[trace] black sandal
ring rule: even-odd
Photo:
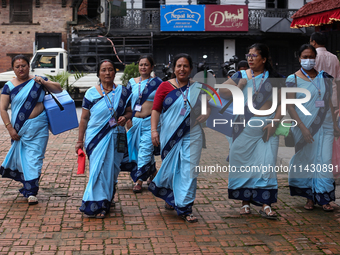
[[[194,223],[198,222],[198,219],[192,214],[188,214],[184,215],[181,215],[181,218],[189,223]],[[189,216],[189,220],[188,218]]]

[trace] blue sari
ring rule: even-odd
[[[321,98],[325,103],[325,107],[315,108],[315,103],[318,98],[318,89],[310,82],[297,77],[297,83],[299,88],[305,88],[311,92],[311,99],[302,105],[313,115],[308,116],[304,115],[297,107],[295,109],[304,125],[309,129],[313,137],[314,142],[310,144],[305,142],[299,127],[292,128],[295,144],[295,154],[290,161],[289,182],[290,192],[292,196],[301,196],[312,200],[319,205],[323,205],[327,204],[331,201],[335,201],[335,185],[332,172],[329,167],[332,162],[332,148],[334,136],[333,129],[333,123],[331,110],[329,106],[329,100],[332,94],[332,86],[331,77],[321,70],[314,80],[315,83],[320,82],[321,88]],[[296,87],[294,75],[290,75],[287,79],[286,83],[288,87]],[[296,93],[296,98],[303,98],[306,96],[301,93]],[[327,166],[325,170],[322,166]]]
[[[146,181],[149,177],[156,172],[156,169],[154,155],[154,147],[152,143],[151,136],[151,115],[144,118],[133,117],[137,111],[133,111],[132,126],[127,133],[128,153],[129,157],[129,161],[137,165],[138,166],[132,169],[130,175],[134,182],[138,180]],[[137,103],[141,105],[146,101],[153,101],[156,91],[158,87],[162,82],[161,78],[155,77],[149,81],[147,80],[142,81],[140,90],[142,94],[141,100],[139,103],[139,83],[136,83],[132,77],[128,83],[132,86],[132,90],[131,106],[134,110]]]
[[[165,98],[163,102],[163,108],[160,120],[161,124],[160,131],[160,140],[162,164],[156,176],[149,186],[149,190],[156,196],[163,199],[170,205],[174,207],[179,215],[186,215],[192,213],[192,206],[195,200],[197,183],[197,175],[194,175],[195,167],[199,165],[202,146],[202,131],[199,125],[193,126],[191,118],[194,113],[191,112],[191,107],[187,106],[186,111],[184,116],[179,114],[184,105],[184,103],[181,92],[175,88]],[[189,87],[188,100],[195,110],[197,105],[200,106],[200,99],[199,97],[202,85],[196,82]],[[181,88],[182,92],[184,93],[186,86]]]
[[[271,136],[266,143],[262,140],[263,132],[263,127],[268,124],[264,119],[271,119],[275,116],[275,112],[270,116],[258,117],[254,117],[254,114],[249,111],[247,104],[248,92],[248,87],[253,88],[253,81],[248,79],[246,71],[236,72],[233,78],[237,84],[240,78],[247,78],[247,85],[243,88],[244,99],[245,115],[240,115],[235,118],[235,122],[241,122],[245,121],[246,125],[238,124],[233,124],[233,141],[230,150],[229,159],[230,167],[228,189],[228,197],[232,199],[248,201],[256,205],[260,205],[265,204],[270,205],[277,201],[277,194],[278,190],[277,179],[275,171],[271,171],[268,169],[275,167],[279,142],[279,138]],[[266,101],[271,100],[272,92],[272,85],[270,80],[268,79],[269,73],[266,72],[264,81],[257,95],[255,95],[253,89],[253,101],[255,109],[260,109]],[[256,90],[259,89],[262,77],[262,74],[255,76]],[[257,126],[263,121],[264,125],[259,127],[251,127],[246,123],[253,121],[252,125]]]
[[[86,93],[83,102],[83,108],[90,111],[90,117],[85,134],[85,147],[87,155],[89,159],[89,180],[82,199],[82,206],[78,209],[88,215],[95,215],[103,211],[109,212],[110,208],[115,192],[115,187],[120,169],[120,164],[123,158],[124,153],[117,152],[117,137],[118,133],[125,133],[125,128],[121,126],[110,127],[109,122],[111,115],[104,97],[100,95],[96,88],[92,86]],[[117,115],[117,119],[124,113],[129,101],[131,93],[130,88],[118,85],[114,93],[114,108]],[[113,91],[107,94],[111,98]]]
[[[47,116],[45,110],[35,118],[28,119],[31,113],[38,102],[42,102],[45,94],[43,87],[32,79],[15,87],[11,82],[7,82],[3,89],[2,94],[10,95],[10,100],[12,113],[11,118],[11,123],[20,137],[20,141],[12,141],[12,145],[0,169],[0,174],[4,177],[10,178],[23,184],[23,188],[19,190],[26,198],[32,195],[33,196],[37,195],[39,188],[39,181],[49,135]]]

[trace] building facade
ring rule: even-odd
[[[256,42],[262,42],[267,44],[271,51],[273,64],[280,73],[287,75],[299,68],[296,53],[300,45],[309,41],[309,35],[314,29],[289,29],[290,16],[308,1],[304,0],[177,0],[111,0],[63,0],[59,1],[47,0],[2,0],[1,25],[2,36],[0,42],[3,47],[0,50],[0,71],[5,71],[11,68],[10,63],[13,56],[20,53],[30,57],[36,49],[63,46],[72,53],[73,44],[83,45],[88,37],[96,38],[103,36],[111,39],[116,51],[112,54],[117,54],[119,58],[115,59],[119,65],[118,59],[127,64],[137,60],[139,55],[143,53],[152,53],[156,63],[156,73],[162,77],[162,67],[171,61],[171,57],[180,52],[186,52],[192,56],[195,64],[194,73],[198,64],[204,61],[214,70],[218,77],[223,77],[222,64],[236,56],[241,61],[247,51],[247,47]],[[163,9],[181,7],[188,10],[205,6],[205,10],[214,8],[221,9],[223,13],[229,17],[237,17],[228,9],[237,6],[243,10],[238,15],[246,19],[246,29],[231,29],[214,31],[207,29],[207,16],[202,30],[167,30],[162,21],[164,17]],[[83,55],[76,54],[79,61],[85,62],[90,61],[93,65],[99,60]]]
[[[67,42],[67,30],[68,22],[73,22],[73,13],[72,0],[63,0],[59,1],[49,0],[2,0],[0,10],[0,29],[1,33],[0,42],[0,72],[11,70],[11,61],[13,57],[18,54],[23,54],[30,58],[37,47],[43,48],[52,47],[59,47]]]

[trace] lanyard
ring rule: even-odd
[[[101,90],[105,99],[105,101],[110,112],[112,117],[114,117],[114,112],[115,114],[114,107],[113,102],[114,104],[115,89],[113,89],[112,94],[112,102],[110,99],[108,95],[107,96],[103,88],[102,84],[100,84]],[[113,84],[114,86],[116,85],[114,84]]]
[[[141,87],[142,77],[140,77],[139,84],[139,88],[138,93],[139,97],[138,102],[140,105],[142,97]],[[146,86],[145,87],[147,88],[149,83],[151,79],[151,77],[150,77],[147,82]]]
[[[321,88],[319,79],[317,79],[318,85],[313,82],[313,81],[307,73],[301,68],[302,69],[300,69],[303,74],[308,78],[313,85],[317,88],[318,92],[319,99],[321,99]]]
[[[180,87],[179,89],[183,97],[184,101],[184,105],[186,108],[187,99],[189,90],[190,82],[189,80],[188,82],[186,92],[186,93],[185,95],[181,89]],[[176,77],[176,82],[179,86],[179,83]]]
[[[265,69],[264,72],[263,72],[259,87],[258,91],[256,89],[256,85],[254,73],[252,69],[251,70],[253,85],[253,89],[256,95],[258,92],[260,90],[263,83],[266,71]]]

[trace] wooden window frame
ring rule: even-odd
[[[16,11],[16,9],[14,8],[18,7],[18,1],[20,0],[11,0],[10,3],[10,24],[32,24],[32,19],[33,5],[33,1],[31,0],[24,0],[25,2],[29,2],[28,4],[29,8],[27,12],[29,14],[26,16],[21,16],[23,17],[27,17],[26,20],[22,21],[17,21],[18,17],[20,17],[20,14],[15,14],[15,12],[19,12],[18,13],[21,11]]]

